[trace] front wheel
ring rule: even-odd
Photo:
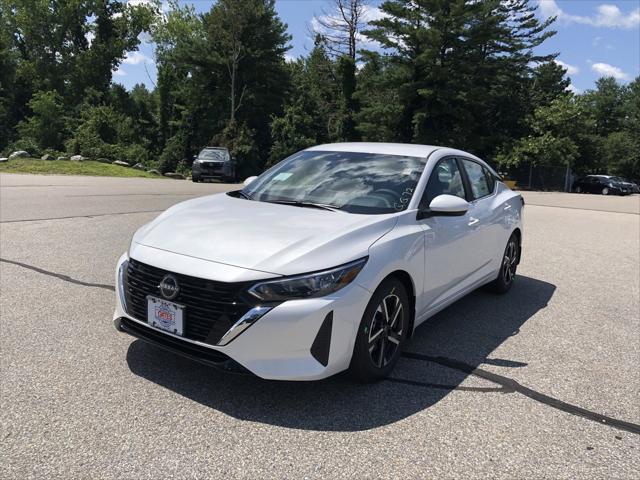
[[[517,237],[514,233],[510,238],[505,249],[500,268],[497,278],[492,282],[488,286],[490,290],[496,293],[503,294],[509,291],[514,281],[519,257],[520,246]]]
[[[385,378],[390,374],[399,358],[408,333],[410,309],[408,295],[402,282],[394,278],[389,278],[382,282],[373,295],[364,312],[357,335],[350,367],[350,372],[353,377],[362,382],[368,383]]]
[[[605,187],[606,188],[603,188],[601,193],[603,194],[601,195],[608,195],[609,193],[609,189]]]

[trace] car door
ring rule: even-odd
[[[421,304],[422,308],[418,315],[435,308],[463,288],[470,272],[479,266],[479,259],[474,253],[474,227],[469,225],[471,218],[469,213],[462,216],[432,216],[418,221],[425,232],[425,267],[423,295]],[[453,195],[466,199],[467,193],[461,166],[455,157],[447,157],[440,160],[433,169],[422,197],[419,208],[426,209],[434,198],[443,194]]]
[[[500,258],[506,243],[503,238],[501,222],[503,213],[502,208],[497,202],[495,193],[496,183],[494,178],[487,168],[477,161],[461,157],[460,161],[470,194],[467,198],[470,205],[468,213],[469,219],[470,235],[473,239],[473,252],[477,260],[475,264],[476,270],[469,273],[478,280],[490,273],[494,266],[494,259]]]

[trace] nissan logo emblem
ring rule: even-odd
[[[175,276],[171,274],[166,274],[163,278],[158,286],[163,297],[168,300],[173,300],[178,294],[180,289],[177,280]]]

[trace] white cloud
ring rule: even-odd
[[[94,32],[90,31],[86,33],[85,37],[90,47],[95,37],[95,36]]]
[[[556,59],[556,60],[553,61],[558,65],[566,69],[568,75],[575,75],[579,73],[579,68],[577,67]]]
[[[581,92],[581,90],[576,87],[572,84],[570,84],[566,89],[566,90],[571,92],[575,94],[580,94]]]
[[[619,68],[605,63],[595,63],[590,67],[594,72],[602,76],[612,77],[618,80],[628,80],[630,76]]]
[[[374,7],[370,5],[364,5],[363,18],[365,22],[370,22],[384,18],[389,16],[378,7]]]
[[[112,72],[114,76],[126,76],[126,72],[121,68],[118,68]]]
[[[126,58],[123,61],[124,64],[135,65],[143,63],[153,63],[153,61],[145,55],[138,51],[127,52]]]
[[[287,63],[292,63],[296,61],[296,58],[293,56],[289,54],[285,54],[284,56],[286,64]]]
[[[568,14],[559,7],[555,0],[538,0],[541,14],[545,17],[557,16],[559,22],[566,24],[575,23],[589,25],[597,27],[620,28],[633,28],[640,25],[640,7],[626,14],[622,12],[618,6],[610,4],[602,4],[598,6],[595,14],[590,16]]]

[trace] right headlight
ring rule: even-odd
[[[360,259],[331,269],[313,273],[260,282],[252,286],[248,292],[256,298],[264,302],[284,301],[294,299],[313,298],[325,296],[341,289],[353,281],[366,263],[368,256]]]

